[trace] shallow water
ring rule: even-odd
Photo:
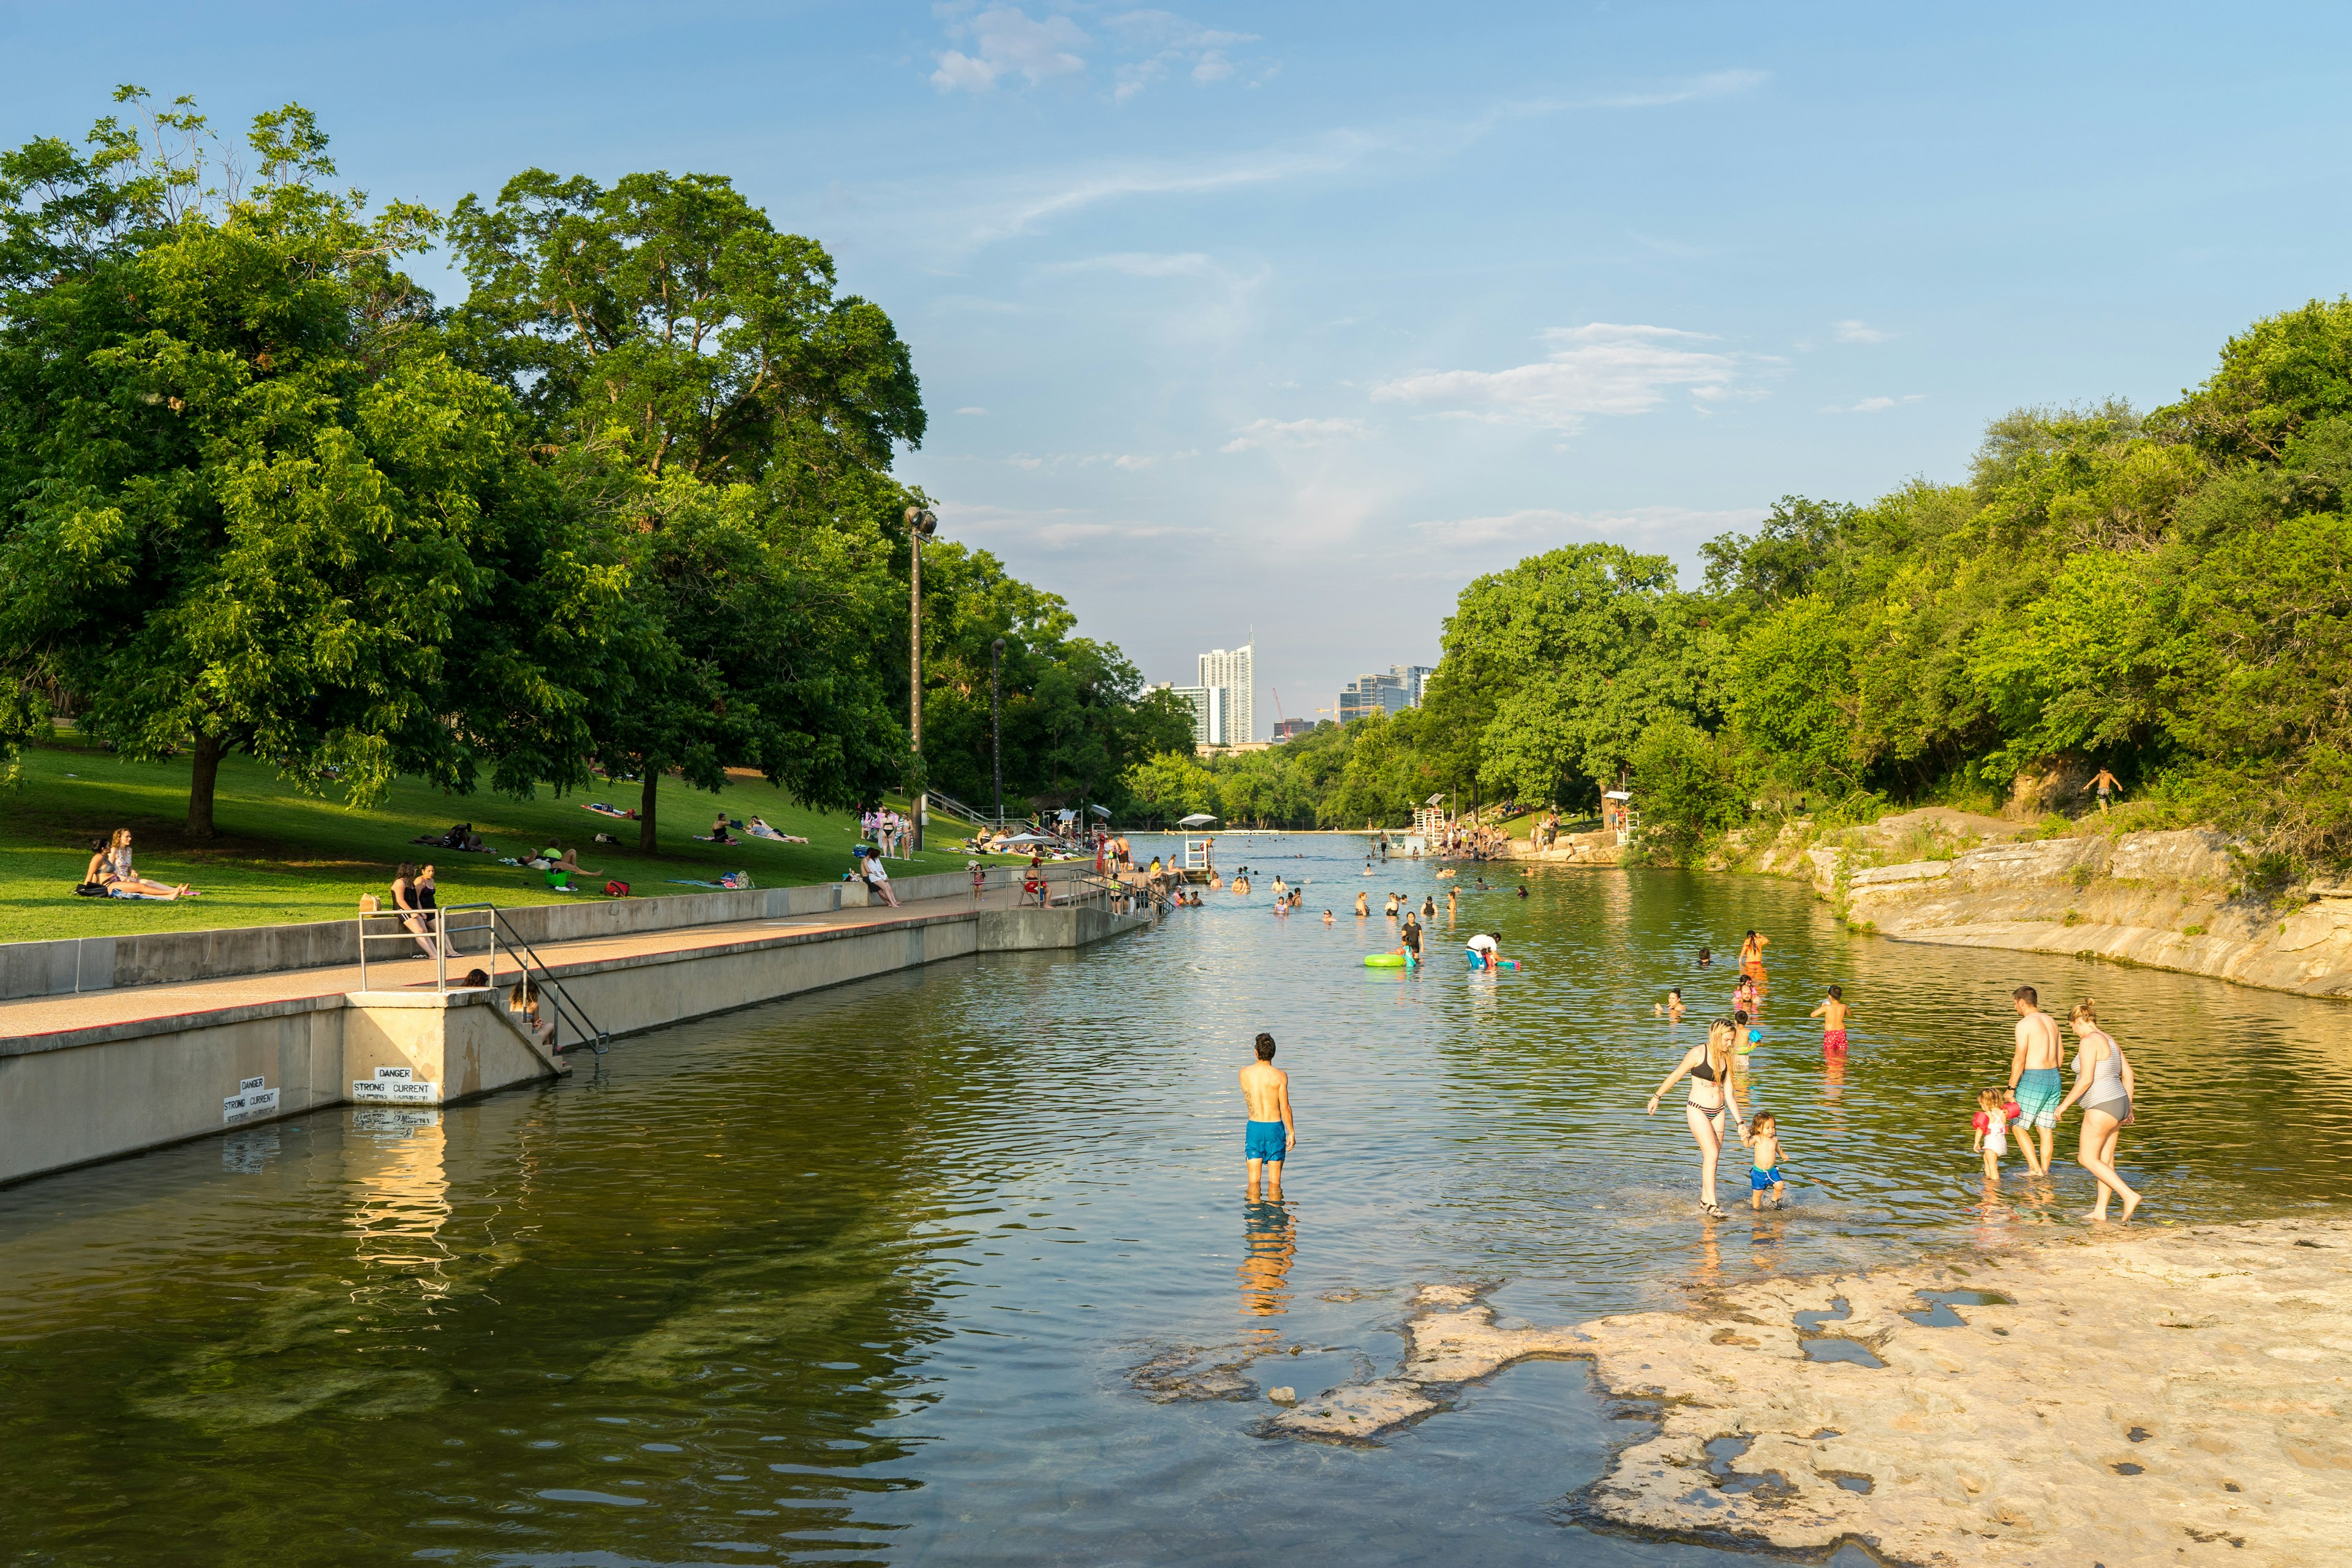
[[[1432,865],[1393,862],[1370,879],[1333,838],[1226,838],[1223,854],[1308,880],[1308,911],[1278,920],[1261,888],[1079,955],[992,955],[629,1039],[572,1081],[426,1114],[346,1109],[0,1191],[0,1453],[10,1559],[32,1563],[1243,1563],[1277,1552],[1313,1563],[1732,1563],[1725,1552],[1584,1532],[1572,1506],[1624,1427],[1574,1363],[1516,1367],[1377,1448],[1339,1448],[1257,1436],[1273,1386],[1314,1392],[1393,1366],[1406,1293],[1419,1280],[1496,1280],[1500,1311],[1546,1322],[1679,1301],[1724,1281],[1996,1245],[2078,1215],[2090,1191],[2078,1171],[1987,1200],[1969,1143],[1974,1089],[2005,1076],[2014,984],[2033,982],[2054,1005],[2093,994],[2138,1068],[2141,1111],[2121,1151],[2151,1223],[2265,1215],[2352,1197],[2352,1112],[2341,1007],[2146,971],[1849,936],[1799,887],[1759,879],[1545,869],[1528,897],[1465,891],[1462,926],[1500,928],[1523,970],[1474,976],[1442,942],[1412,974],[1361,968],[1390,928],[1346,913],[1357,889],[1444,893]],[[1751,1094],[1780,1116],[1791,1206],[1704,1223],[1677,1090],[1654,1120],[1642,1103],[1735,978],[1691,963],[1702,942],[1728,952],[1749,925],[1776,938]],[[1302,1131],[1281,1206],[1243,1201],[1236,1071],[1261,1027],[1279,1037]],[[1806,1013],[1832,979],[1856,1008],[1846,1062],[1825,1065]],[[1137,1369],[1183,1364],[1247,1398],[1158,1403],[1137,1387]],[[1651,1011],[1674,983],[1694,1002],[1680,1026]]]

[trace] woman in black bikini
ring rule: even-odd
[[[1716,1200],[1717,1167],[1727,1132],[1744,1132],[1746,1122],[1738,1109],[1733,1067],[1737,1030],[1732,1021],[1718,1018],[1712,1025],[1705,1046],[1693,1047],[1649,1099],[1646,1114],[1654,1114],[1664,1093],[1686,1075],[1692,1079],[1685,1111],[1686,1121],[1701,1155],[1702,1211],[1714,1217],[1725,1217]]]

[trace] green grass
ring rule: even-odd
[[[762,779],[733,779],[718,797],[667,779],[661,791],[658,855],[637,853],[637,823],[604,819],[582,808],[590,800],[635,807],[640,789],[634,782],[521,801],[488,794],[457,796],[414,780],[400,780],[382,804],[363,811],[303,795],[250,758],[224,760],[215,796],[217,838],[195,842],[185,836],[188,762],[127,763],[67,731],[25,751],[23,787],[0,791],[0,942],[307,921],[352,916],[363,892],[384,896],[398,861],[434,862],[440,904],[493,901],[500,906],[579,900],[548,889],[541,874],[496,863],[552,843],[576,847],[596,887],[608,878],[628,882],[636,897],[698,893],[668,879],[715,880],[721,870],[747,869],[761,888],[837,880],[849,867],[855,816],[801,810]],[[120,826],[132,830],[137,868],[154,881],[192,883],[205,897],[171,903],[84,898],[73,893],[89,857],[90,844]],[[781,831],[809,837],[808,847],[749,840],[732,847],[696,842],[721,805],[734,820],[759,815]],[[496,854],[471,856],[410,844],[468,821]],[[969,857],[936,847],[910,861],[889,861],[893,878],[961,869]],[[934,843],[962,835],[934,821]],[[615,846],[592,842],[599,830],[625,840]]]

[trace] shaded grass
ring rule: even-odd
[[[186,759],[127,763],[65,731],[24,751],[24,786],[0,793],[0,942],[307,921],[352,916],[364,892],[383,895],[400,860],[435,863],[439,903],[529,904],[578,900],[548,889],[540,872],[496,864],[499,855],[523,858],[549,843],[576,847],[597,889],[609,878],[628,882],[636,897],[702,892],[667,879],[716,880],[720,871],[744,869],[763,888],[837,880],[848,868],[856,831],[854,816],[802,810],[762,779],[732,779],[719,796],[665,780],[656,857],[636,852],[637,823],[604,819],[583,808],[590,800],[635,807],[641,787],[633,782],[520,801],[484,793],[461,797],[414,780],[399,780],[382,804],[363,811],[302,795],[250,758],[224,759],[215,793],[216,838],[194,842],[184,832],[191,765]],[[133,831],[137,868],[157,882],[191,882],[205,897],[171,903],[86,898],[74,895],[94,841],[120,826]],[[721,805],[736,820],[758,815],[782,832],[808,837],[807,847],[749,840],[730,847],[695,841]],[[468,821],[496,853],[472,856],[409,843]],[[888,862],[893,878],[961,869],[969,856],[934,848],[910,861]],[[626,840],[614,846],[592,842],[599,830]],[[935,841],[954,833],[934,820]]]

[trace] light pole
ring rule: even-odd
[[[911,754],[909,789],[913,810],[912,849],[921,853],[926,815],[926,786],[921,752],[922,694],[921,682],[920,544],[936,532],[936,515],[922,507],[908,507],[903,515],[910,538],[910,729]]]
[[[1002,806],[1003,794],[1001,745],[1001,663],[1005,643],[1002,637],[992,641],[992,752],[994,795],[994,816],[1000,829],[1003,821]]]

